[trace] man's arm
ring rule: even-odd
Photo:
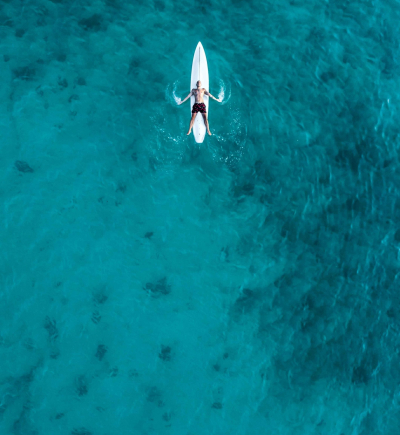
[[[213,96],[206,90],[205,91],[205,95],[207,95],[212,98],[216,101],[220,102],[222,101],[218,99]]]
[[[192,94],[193,90],[191,90],[187,97],[182,101],[179,103],[179,105],[184,103]]]

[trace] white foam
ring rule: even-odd
[[[176,80],[174,84],[174,87],[172,91],[172,95],[174,99],[176,104],[179,104],[182,100],[181,98],[176,95],[176,89],[178,85],[178,80]]]
[[[222,104],[226,104],[229,100],[231,95],[231,88],[230,83],[228,80],[225,84],[224,80],[220,79],[219,80],[219,87],[218,98]]]
[[[174,99],[176,103],[177,104],[178,104],[182,101],[181,98],[176,95],[177,81],[174,84],[173,90],[172,94]]]
[[[168,84],[166,89],[165,94],[167,101],[169,101],[170,104],[175,105],[179,105],[180,102],[181,104],[182,99],[176,95],[177,88],[179,83],[179,80],[177,80],[171,85],[172,84]],[[172,89],[171,91],[171,87],[172,85]]]
[[[218,99],[222,102],[224,100],[224,96],[225,94],[223,86],[220,86],[220,90],[218,94]]]

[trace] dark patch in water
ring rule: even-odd
[[[367,350],[361,362],[357,367],[353,367],[352,378],[352,383],[357,384],[363,384],[367,385],[372,378],[374,371],[378,367],[379,361],[378,352],[375,352],[374,347],[374,338],[371,332],[367,340]],[[374,312],[371,312],[372,318],[375,316]]]
[[[233,191],[234,197],[240,197],[245,195],[248,196],[252,196],[254,192],[254,189],[255,187],[253,183],[247,183],[243,185],[235,185]]]
[[[68,83],[66,79],[64,77],[62,80],[60,76],[58,79],[58,85],[62,88],[66,88],[68,87]]]
[[[101,344],[99,346],[98,344],[96,355],[95,355],[99,360],[100,361],[102,360],[107,351],[107,347],[105,345]]]
[[[289,242],[295,242],[297,239],[299,229],[296,220],[287,220],[283,225],[281,229],[281,235],[283,238],[287,238]]]
[[[81,77],[78,77],[76,80],[76,84],[82,86],[86,85],[86,81],[85,78]]]
[[[24,404],[19,418],[13,422],[13,435],[39,435],[39,432],[37,430],[32,428],[31,422],[29,416],[30,411],[32,407],[32,404],[28,399]]]
[[[154,3],[155,9],[162,12],[163,10],[164,12],[165,7],[164,3],[160,0],[155,0]]]
[[[58,350],[53,350],[50,354],[50,358],[53,359],[57,359],[59,357],[60,353]]]
[[[147,401],[151,402],[152,403],[156,403],[158,407],[162,407],[164,405],[164,401],[162,399],[162,394],[158,387],[154,386],[152,387],[151,387],[147,395]]]
[[[24,29],[17,29],[15,32],[15,36],[18,38],[22,38],[23,36],[26,32]]]
[[[80,99],[79,95],[75,94],[73,94],[69,97],[68,102],[70,102],[75,100],[79,100]]]
[[[36,74],[36,70],[30,66],[26,66],[22,67],[19,67],[12,70],[13,78],[14,79],[19,79],[27,81],[33,80],[33,78]]]
[[[162,417],[164,421],[168,422],[170,421],[172,417],[171,412],[165,412],[162,416]]]
[[[50,340],[53,342],[58,338],[58,331],[56,325],[56,321],[52,319],[51,320],[49,316],[46,316],[44,326],[45,328],[48,332]]]
[[[110,369],[109,374],[112,378],[114,378],[118,375],[119,371],[119,368],[118,367],[114,367]]]
[[[110,377],[116,377],[118,375],[119,371],[118,367],[114,367],[110,369],[109,373]]]
[[[105,0],[105,5],[108,7],[112,8],[116,10],[121,8],[121,4],[120,0]]]
[[[348,164],[353,172],[356,173],[358,172],[358,167],[360,159],[359,155],[353,150],[340,149],[338,153],[335,158],[335,160],[339,163],[344,164]]]
[[[366,369],[362,366],[359,366],[353,369],[352,379],[352,382],[355,384],[360,384],[362,383],[367,384],[369,379],[369,376]]]
[[[31,173],[35,171],[25,162],[23,161],[16,161],[15,163],[15,167],[19,170],[18,171],[25,173]]]
[[[170,346],[166,346],[162,345],[162,349],[160,353],[159,354],[159,358],[164,361],[170,361],[171,359],[171,348]]]
[[[119,183],[118,188],[117,186],[116,192],[126,193],[124,192],[126,192],[127,186],[125,184],[121,183]]]
[[[136,73],[134,72],[139,68],[141,63],[139,59],[137,58],[133,58],[130,62],[128,71],[128,75],[132,73]]]
[[[107,297],[101,289],[93,294],[93,300],[96,305],[101,305],[105,303],[107,301],[108,297],[108,295]]]
[[[75,428],[71,431],[71,435],[92,435],[92,432],[83,427],[79,428]]]
[[[92,316],[91,320],[92,318],[93,323],[97,324],[99,323],[101,319],[101,315],[100,315],[99,311],[95,310],[92,315]]]
[[[242,290],[242,294],[235,302],[233,306],[234,312],[242,314],[248,314],[256,307],[260,300],[260,296],[259,292],[246,288]]]
[[[30,386],[34,379],[34,372],[37,367],[33,367],[29,372],[24,375],[14,378],[10,376],[5,379],[5,383],[3,382],[7,386],[2,393],[3,395],[0,407],[0,416],[5,412],[7,408],[13,404],[16,400],[20,400],[25,397],[28,397],[29,391]],[[21,434],[25,432],[21,429],[25,429],[27,430],[26,434],[30,433],[26,426],[24,422],[25,418],[25,414],[29,409],[29,400],[27,400],[24,405],[22,413],[19,419],[14,423],[19,431],[16,433]]]
[[[12,18],[5,16],[6,17],[1,17],[0,21],[0,25],[3,26],[10,27],[14,27],[14,20]],[[2,0],[8,3],[12,0]]]
[[[91,16],[91,17],[79,20],[79,24],[80,26],[87,31],[90,31],[97,32],[101,30],[105,30],[105,28],[101,15],[96,13]]]
[[[60,62],[65,62],[65,61],[67,57],[65,53],[60,53],[60,54],[56,56],[56,60]]]
[[[364,199],[360,199],[356,197],[352,197],[354,198],[348,198],[345,203],[345,205],[344,205],[347,210],[351,212],[365,214],[368,204]]]
[[[326,83],[330,80],[334,79],[336,76],[336,74],[331,71],[327,71],[327,72],[322,73],[320,77],[321,80]]]
[[[170,288],[171,286],[167,284],[167,280],[166,277],[163,278],[157,281],[157,283],[146,283],[146,286],[143,288],[150,294],[154,297],[158,297],[161,295],[168,295],[170,292]]]
[[[291,274],[286,273],[285,275],[284,273],[281,277],[274,281],[274,283],[275,287],[280,288],[290,286],[292,283],[292,279],[293,279]]]
[[[87,382],[84,375],[80,375],[76,380],[76,390],[78,394],[78,396],[83,396],[87,394],[88,392],[88,387]]]

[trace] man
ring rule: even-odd
[[[210,136],[212,134],[210,133],[206,110],[206,106],[203,99],[204,95],[206,95],[212,98],[216,101],[221,102],[221,101],[210,94],[205,88],[201,88],[201,81],[199,80],[196,84],[198,89],[192,89],[188,96],[184,100],[179,103],[179,105],[182,104],[189,98],[193,95],[195,96],[195,103],[192,109],[192,117],[190,123],[189,130],[187,134],[188,135],[190,134],[194,123],[195,118],[198,112],[202,114],[207,131]]]

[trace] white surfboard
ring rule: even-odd
[[[192,64],[191,79],[191,88],[189,89],[197,88],[196,82],[199,80],[201,81],[201,86],[209,92],[209,84],[208,67],[204,49],[200,41],[196,48],[194,55]],[[203,116],[200,112],[198,112],[195,119],[193,126],[193,133],[196,143],[203,143],[206,132],[206,127],[204,123]],[[205,95],[204,100],[207,110],[207,117],[209,110],[209,97]],[[191,95],[190,99],[191,105],[190,103],[191,111],[195,101],[195,97]]]

